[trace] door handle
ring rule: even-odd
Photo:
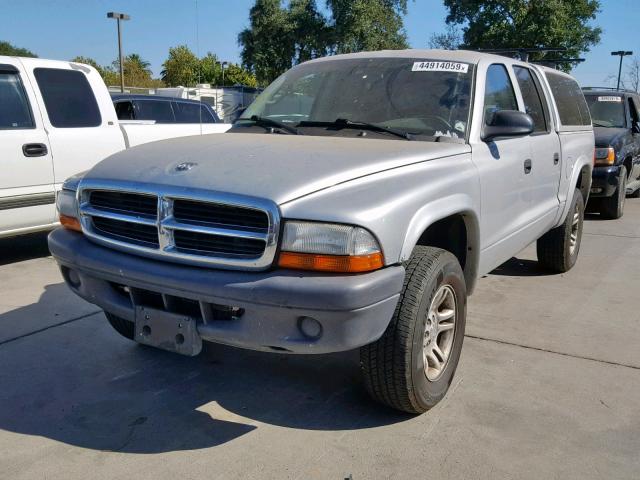
[[[553,159],[554,165],[558,165],[560,157],[558,152],[554,153]]]
[[[29,143],[22,146],[22,150],[25,157],[36,157],[43,156],[47,155],[48,151],[47,146],[41,143]]]
[[[527,174],[531,173],[532,167],[532,163],[531,159],[528,159],[524,161],[524,173]]]

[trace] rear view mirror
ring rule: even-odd
[[[525,136],[531,134],[534,129],[534,123],[532,117],[524,112],[512,110],[503,110],[494,112],[488,123],[483,129],[482,140],[489,141],[499,137],[510,137]]]

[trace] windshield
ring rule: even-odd
[[[419,136],[445,136],[464,139],[468,130],[473,70],[473,66],[465,63],[405,58],[364,58],[360,59],[340,59],[304,64],[290,70],[274,81],[253,103],[243,114],[239,121],[249,120],[253,117],[267,118],[297,127],[303,121],[304,135],[322,134],[319,128],[313,129],[313,122],[334,122],[339,119],[355,122],[365,122]]]
[[[615,95],[585,95],[591,115],[593,124],[595,126],[615,128],[624,128],[626,123],[624,106],[622,97]]]

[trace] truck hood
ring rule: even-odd
[[[624,136],[629,134],[629,130],[625,128],[596,127],[595,127],[594,126],[595,144],[597,147],[618,146],[614,144],[619,142]]]
[[[316,136],[298,136],[279,134],[244,134],[238,133],[185,137],[146,144],[120,152],[105,159],[88,172],[85,178],[128,182],[132,181],[189,188],[203,189],[266,198],[280,204],[341,183],[378,172],[424,161],[470,152],[470,145],[453,143]]]

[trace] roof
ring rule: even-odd
[[[168,101],[174,101],[182,103],[190,103],[195,104],[208,105],[207,104],[198,100],[190,99],[185,99],[180,97],[164,96],[151,94],[149,95],[139,94],[115,93],[110,93],[111,97],[113,101],[124,100],[145,100]]]
[[[474,64],[483,59],[493,59],[496,61],[504,61],[506,57],[510,60],[514,60],[509,57],[483,52],[467,50],[451,50],[429,49],[406,49],[404,50],[387,50],[363,52],[337,55],[319,58],[306,63],[329,61],[337,59],[379,58],[420,58],[440,60],[451,60]]]

